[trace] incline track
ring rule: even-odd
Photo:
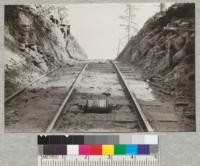
[[[7,130],[10,131],[23,131],[68,132],[130,132],[149,131],[153,131],[140,106],[135,97],[131,92],[122,74],[117,66],[114,62],[105,61],[103,62],[91,62],[88,64],[78,64],[71,68],[66,68],[51,73],[52,79],[52,83],[57,85],[54,91],[54,87],[50,86],[51,88],[41,92],[45,89],[38,87],[42,87],[40,82],[36,84],[37,89],[35,93],[34,88],[26,87],[24,93],[19,94],[6,105],[6,111],[8,114],[14,109],[15,114],[19,114],[20,118],[12,125],[9,115],[6,116]],[[87,99],[107,99],[110,105],[114,106],[114,107],[111,113],[106,113],[102,114],[96,113],[84,113],[82,106],[86,104]],[[33,99],[32,90],[34,93],[34,97]],[[27,98],[29,103],[25,102]],[[54,100],[56,100],[56,107],[55,104]],[[55,80],[55,76],[58,78]],[[23,104],[17,104],[21,102]]]
[[[19,90],[14,93],[8,97],[4,99],[6,100],[3,102],[6,104],[18,95],[24,91],[33,84],[45,77],[55,71],[59,69],[60,68],[56,68],[47,73],[43,75],[39,78],[35,80],[22,89]]]
[[[115,64],[116,63],[102,62],[100,63],[90,63],[87,68],[87,69],[83,75],[83,77],[79,84],[75,89],[69,101],[63,111],[63,113],[58,120],[58,122],[53,130],[53,131],[76,132],[87,132],[85,131],[94,132],[113,132],[150,131],[154,131],[142,111],[136,99],[130,91],[121,73]],[[107,98],[110,104],[118,106],[110,113],[106,114],[88,113],[84,113],[80,106],[86,104],[86,99],[104,99]],[[106,97],[105,94],[110,94],[110,96]]]

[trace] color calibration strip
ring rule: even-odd
[[[80,136],[76,135],[64,136],[52,135],[50,136],[38,136],[38,144],[39,148],[38,161],[38,166],[160,166],[160,162],[158,140],[158,136],[154,135],[126,135],[116,136],[94,135]]]
[[[158,146],[156,145],[143,144],[143,145],[130,144],[128,145],[119,144],[111,145],[105,144],[107,145],[48,145],[40,146],[39,149],[39,154],[42,155],[142,155],[157,154],[158,152]]]
[[[131,135],[124,136],[126,135],[120,136],[98,136],[100,135],[94,136],[90,136],[54,136],[56,135],[50,136],[51,135],[47,136],[38,136],[39,154],[40,155],[154,155],[158,154],[158,136],[154,135],[138,135],[130,136]]]

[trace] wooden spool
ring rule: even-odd
[[[86,105],[84,111],[87,113],[107,113],[111,112],[111,107],[110,107],[107,99],[101,99],[97,100],[87,100]]]

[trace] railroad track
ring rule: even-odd
[[[85,71],[81,73],[80,77],[82,77],[81,81],[77,78],[80,81],[77,86],[73,86],[70,94],[63,103],[64,107],[61,106],[61,109],[59,109],[58,113],[47,128],[46,132],[54,131],[57,132],[95,132],[118,132],[145,131],[152,132],[153,130],[150,124],[144,114],[135,96],[131,93],[129,88],[122,74],[119,69],[115,63],[111,61],[111,63],[107,62],[101,63],[90,63]],[[110,113],[99,114],[95,112],[89,113],[84,113],[82,105],[88,105],[87,100],[97,100],[97,106],[102,107],[100,103],[101,99],[106,99],[111,106],[114,105],[113,111]],[[104,104],[103,107],[107,107]]]
[[[151,132],[153,130],[142,110],[133,93],[132,94],[123,74],[128,71],[122,67],[119,69],[116,63],[107,61],[108,62],[92,62],[88,64],[82,64],[73,68],[64,68],[63,71],[57,70],[51,73],[53,81],[53,83],[58,84],[52,93],[52,87],[44,92],[42,92],[38,88],[33,100],[37,98],[38,92],[41,99],[31,102],[33,96],[31,87],[26,87],[26,89],[14,96],[5,106],[7,112],[13,109],[13,104],[20,114],[19,110],[25,107],[23,110],[30,110],[29,114],[25,113],[20,116],[24,117],[9,127],[8,131],[14,130],[15,131],[40,131],[42,130],[46,132],[120,132],[133,132],[146,131]],[[83,110],[87,104],[88,100],[105,101],[109,103],[109,106],[113,107],[111,112],[101,114],[96,112],[86,113]],[[70,74],[73,78],[70,83],[65,81],[68,79]],[[54,75],[58,77],[58,81],[55,81]],[[35,87],[41,86],[39,82]],[[51,94],[45,96],[46,92]],[[59,82],[66,82],[60,85]],[[28,104],[25,102],[28,97]],[[43,106],[42,101],[46,102]],[[70,87],[66,87],[66,85],[71,85]],[[20,101],[22,104],[17,105]],[[130,72],[128,76],[130,78]]]

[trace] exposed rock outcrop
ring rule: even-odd
[[[65,9],[62,7],[54,5],[31,5],[27,6],[21,5],[6,5],[5,8],[5,78],[6,96],[18,88],[23,87],[30,82],[35,79],[40,75],[58,66],[71,63],[74,61],[87,59],[86,54],[74,37],[70,32],[70,25],[68,21],[66,16]]]
[[[163,11],[156,14],[145,23],[143,27],[135,37],[134,35],[120,54],[116,60],[130,62],[138,69],[142,72],[144,79],[154,83],[155,84],[159,84],[164,90],[169,92],[175,99],[175,101],[183,101],[187,103],[189,102],[188,106],[185,110],[185,114],[187,114],[194,119],[195,89],[195,3],[179,3],[171,6],[167,11]]]

